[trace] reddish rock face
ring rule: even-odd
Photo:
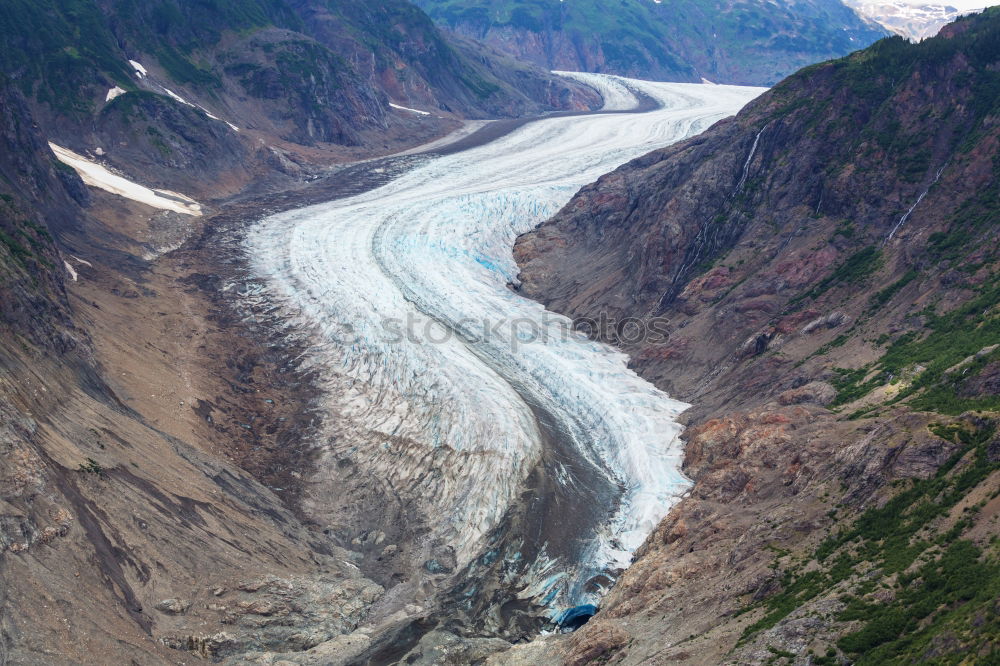
[[[778,395],[777,399],[780,405],[791,405],[805,403],[814,403],[820,405],[827,405],[835,399],[836,395],[836,390],[829,384],[825,382],[812,382],[802,387],[786,391]]]

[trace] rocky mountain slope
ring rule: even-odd
[[[266,649],[302,649],[352,630],[382,588],[359,574],[347,555],[308,530],[278,495],[244,470],[252,469],[232,432],[254,402],[253,381],[241,372],[275,372],[274,360],[242,356],[249,346],[237,331],[211,326],[206,303],[162,264],[153,271],[133,236],[146,222],[178,222],[182,215],[160,213],[84,186],[74,171],[56,161],[30,115],[28,102],[9,80],[1,78],[0,95],[0,460],[0,664],[183,663],[194,653],[222,656]],[[279,405],[254,441],[256,448],[285,438],[303,423]],[[201,417],[190,395],[230,399],[215,405],[216,420]],[[281,394],[290,401],[296,389],[287,384]],[[271,479],[281,477],[271,456]]]
[[[50,140],[83,155],[91,155],[153,186],[168,186],[195,196],[248,182],[266,170],[283,171],[294,177],[309,164],[389,151],[394,147],[413,145],[455,127],[454,119],[523,115],[547,111],[588,108],[598,102],[591,93],[531,67],[486,54],[476,45],[445,38],[422,12],[404,0],[369,5],[335,0],[251,0],[247,2],[182,3],[176,0],[136,3],[125,0],[91,0],[27,2],[16,0],[0,11],[0,69],[26,97],[34,117]]]
[[[998,650],[997,593],[1000,523],[1000,303],[998,251],[1000,230],[1000,10],[959,20],[919,46],[891,38],[841,60],[808,67],[695,139],[645,156],[587,186],[557,216],[517,242],[523,292],[586,322],[586,329],[628,350],[639,373],[694,407],[689,411],[685,469],[696,485],[647,542],[595,618],[570,638],[554,638],[510,652],[505,661],[559,659],[572,663],[905,663],[933,659],[948,663],[991,663]],[[642,335],[655,321],[670,332],[666,337]]]
[[[876,25],[865,21],[839,0],[815,0],[788,2],[686,0],[666,3],[649,0],[628,0],[613,3],[602,0],[512,0],[488,3],[481,0],[416,0],[442,26],[549,69],[602,72],[655,80],[698,81],[703,77],[716,82],[769,86],[804,65],[843,55],[872,43],[886,33]]]

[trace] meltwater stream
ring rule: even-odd
[[[245,242],[253,264],[291,327],[308,331],[314,344],[307,358],[329,393],[328,442],[317,473],[341,480],[328,484],[330,494],[343,493],[349,478],[378,486],[386,511],[397,511],[400,521],[422,527],[411,556],[431,571],[500,563],[507,596],[547,607],[552,618],[567,608],[596,602],[609,573],[624,565],[686,486],[675,418],[685,407],[628,370],[623,353],[569,332],[569,322],[508,289],[518,273],[511,254],[514,239],[558,211],[580,187],[634,157],[692,135],[736,111],[762,89],[729,86],[640,82],[599,75],[573,75],[602,90],[608,111],[636,105],[635,89],[662,105],[648,113],[588,115],[537,120],[485,146],[431,159],[382,187],[360,195],[271,216],[252,228]],[[310,492],[309,511],[324,514],[322,477]],[[447,552],[452,561],[441,565],[439,553]],[[473,597],[479,582],[463,587]]]

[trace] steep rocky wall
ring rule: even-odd
[[[0,325],[4,330],[4,340],[18,341],[26,347],[65,352],[77,346],[81,339],[70,320],[67,300],[62,280],[63,260],[54,243],[53,231],[69,230],[79,225],[80,203],[87,201],[86,189],[75,173],[56,162],[34,123],[23,96],[0,76],[0,276]]]

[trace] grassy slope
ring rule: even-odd
[[[931,425],[931,431],[957,449],[931,478],[911,480],[889,501],[839,523],[839,527],[812,552],[784,559],[781,591],[764,600],[745,607],[744,612],[763,608],[763,616],[744,630],[744,641],[773,626],[793,612],[822,597],[836,597],[844,606],[835,618],[845,626],[836,646],[813,658],[815,664],[837,664],[843,654],[858,664],[906,664],[924,660],[939,643],[942,663],[958,663],[974,657],[997,658],[997,645],[980,652],[1000,635],[1000,628],[994,606],[1000,593],[1000,545],[995,535],[984,547],[965,537],[985,505],[1000,494],[995,483],[1000,461],[992,457],[988,447],[996,434],[996,420],[969,417]],[[978,489],[983,497],[971,504],[965,500]]]

